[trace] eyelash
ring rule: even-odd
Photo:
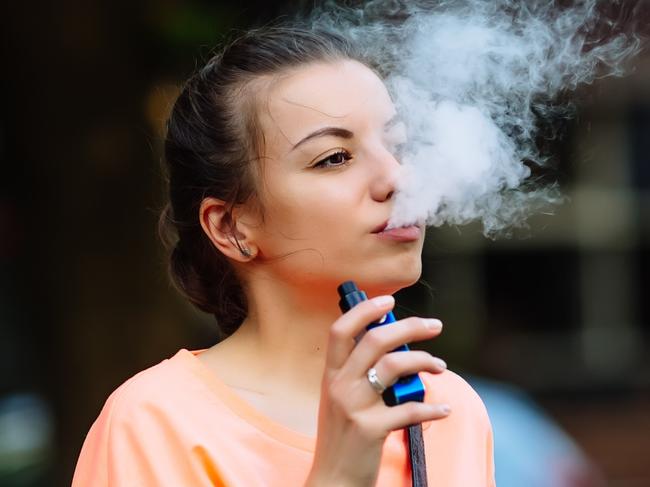
[[[348,163],[352,159],[352,155],[346,150],[340,150],[319,161],[311,167],[316,168],[329,168],[342,166]],[[327,164],[327,161],[330,161],[333,157],[341,155],[344,157],[344,161],[334,164]]]

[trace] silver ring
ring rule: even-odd
[[[370,384],[377,393],[382,394],[386,390],[386,386],[381,382],[377,375],[375,368],[370,368],[367,373],[367,377]]]

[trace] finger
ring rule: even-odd
[[[424,351],[414,351],[402,352],[398,351],[385,354],[375,365],[374,368],[381,383],[388,387],[394,384],[399,378],[424,371],[436,374],[443,372],[447,367],[444,361]]]
[[[345,363],[355,345],[354,337],[358,335],[370,323],[380,320],[382,316],[389,312],[394,306],[395,302],[392,296],[389,295],[385,296],[379,296],[360,303],[342,315],[330,328],[326,367],[337,369],[342,367]]]
[[[389,324],[376,327],[366,333],[351,353],[346,364],[347,372],[355,376],[365,373],[372,366],[385,354],[404,344],[429,339],[440,334],[443,324],[438,320],[412,317]]]
[[[381,428],[381,431],[374,431],[373,433],[380,437],[382,434],[387,434],[391,431],[405,428],[412,425],[419,424],[423,422],[442,419],[451,414],[451,409],[448,404],[434,403],[423,403],[411,401],[401,405],[390,407],[380,404],[367,411],[364,420],[368,421],[367,428]]]

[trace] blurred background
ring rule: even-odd
[[[160,158],[164,119],[181,83],[230,29],[258,25],[312,3],[303,1],[93,1],[63,0],[56,2],[4,2],[2,18],[4,72],[0,121],[0,154],[3,170],[0,179],[0,486],[68,486],[83,439],[110,392],[131,375],[174,354],[180,348],[196,349],[209,346],[217,339],[213,319],[192,309],[170,286],[156,229],[157,215],[164,202]],[[403,315],[415,312],[441,318],[447,328],[430,348],[473,384],[485,401],[494,426],[498,486],[650,486],[650,107],[650,56],[646,50],[634,60],[633,72],[624,78],[603,79],[576,94],[576,118],[563,122],[562,137],[546,143],[554,166],[543,176],[558,181],[568,199],[554,214],[533,217],[530,229],[508,239],[486,240],[477,227],[431,229],[425,249],[423,282],[397,296]],[[650,25],[647,2],[640,1],[634,14],[641,25]]]

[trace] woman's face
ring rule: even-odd
[[[308,285],[315,291],[333,288],[345,280],[354,280],[370,293],[393,292],[418,280],[421,270],[421,253],[424,236],[423,228],[412,228],[403,232],[401,238],[379,231],[389,219],[394,203],[394,192],[402,168],[395,156],[396,146],[406,142],[404,125],[394,118],[395,109],[383,82],[367,67],[356,61],[346,61],[307,65],[273,82],[260,100],[259,114],[265,142],[258,193],[264,216],[256,230],[257,261],[274,275],[299,285]]]

